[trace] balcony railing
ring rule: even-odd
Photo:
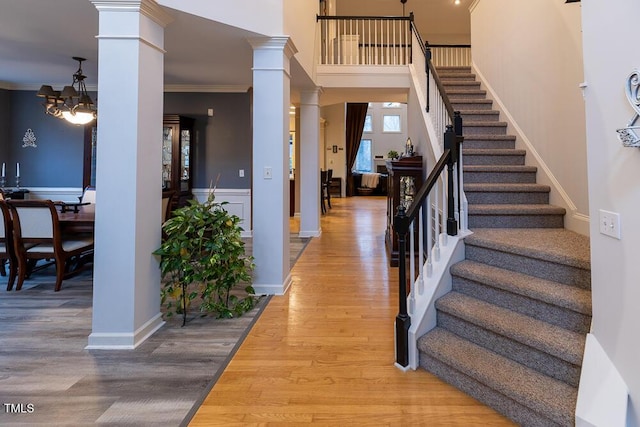
[[[323,65],[408,65],[411,61],[411,23],[413,19],[413,15],[406,17],[379,17],[321,16],[316,17],[320,27],[320,54],[319,63]]]

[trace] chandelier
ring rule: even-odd
[[[78,62],[78,69],[73,75],[73,81],[71,86],[65,86],[62,91],[56,91],[49,85],[42,85],[36,96],[45,98],[44,106],[46,113],[55,117],[64,119],[71,123],[78,125],[83,125],[88,123],[96,118],[96,110],[95,105],[87,92],[86,86],[84,81],[86,77],[83,73],[82,68],[82,62],[86,60],[85,58],[77,57],[72,58]]]

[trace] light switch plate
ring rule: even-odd
[[[619,213],[612,212],[604,210],[599,210],[599,227],[600,233],[621,240],[620,217]]]

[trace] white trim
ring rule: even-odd
[[[79,197],[82,195],[82,188],[78,187],[29,187],[28,199],[61,201],[70,202],[77,202]]]
[[[504,119],[509,125],[516,135],[517,141],[523,144],[527,150],[527,154],[531,154],[534,160],[533,164],[541,169],[544,178],[552,188],[552,194],[554,193],[561,199],[557,201],[571,214],[565,216],[565,228],[572,230],[587,236],[589,235],[589,217],[578,212],[576,207],[571,198],[564,189],[544,160],[537,151],[532,143],[525,134],[492,87],[487,81],[481,71],[477,68],[476,64],[472,60],[472,69],[488,93],[488,98],[492,99],[497,105],[500,112],[504,115]],[[542,183],[539,178],[538,183]],[[527,159],[531,158],[527,155]]]
[[[435,301],[452,290],[452,279],[449,268],[454,264],[465,259],[465,251],[464,238],[473,233],[460,230],[457,236],[448,236],[444,233],[440,237],[440,259],[432,263],[433,268],[431,276],[424,278],[424,294],[415,293],[415,308],[411,316],[411,325],[409,329],[409,367],[414,370],[418,368],[419,358],[417,343],[418,338],[436,327],[436,316]],[[446,238],[446,246],[444,243]]]
[[[183,93],[187,92],[208,93],[245,93],[249,90],[250,86],[246,85],[189,85],[174,84],[170,85],[164,85],[164,92],[179,92]]]
[[[586,336],[585,352],[581,372],[576,409],[576,426],[581,427],[594,426],[623,427],[627,425],[627,411],[629,390],[622,377],[594,335],[590,333]]]
[[[252,285],[254,289],[256,295],[284,295],[292,284],[291,274],[288,274],[283,284],[257,284],[253,283]]]
[[[322,233],[321,229],[313,231],[313,230],[306,231],[300,230],[298,234],[299,237],[304,238],[320,237]]]
[[[152,318],[134,332],[130,333],[100,333],[92,332],[88,338],[88,345],[84,348],[87,350],[131,350],[137,347],[162,327],[165,323],[162,319],[162,314],[158,313]]]

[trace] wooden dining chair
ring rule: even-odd
[[[84,188],[82,196],[79,197],[81,203],[95,203],[96,199],[96,190],[94,187],[88,186]]]
[[[6,276],[5,264],[8,264],[8,268],[9,272],[7,284],[7,291],[12,290],[17,271],[17,260],[15,256],[13,240],[13,227],[10,212],[6,202],[4,199],[0,199],[0,212],[2,216],[2,223],[0,226],[0,257],[1,267],[0,272],[2,276]]]
[[[34,262],[45,259],[55,259],[56,273],[55,291],[60,291],[64,276],[68,276],[70,261],[82,255],[92,254],[94,246],[93,235],[82,235],[63,237],[60,228],[57,211],[53,202],[49,200],[11,200],[6,203],[10,209],[13,222],[15,255],[17,260],[17,279],[16,290],[20,290]]]
[[[170,218],[172,209],[172,204],[175,193],[175,191],[171,190],[163,190],[162,195],[162,223],[163,223]]]

